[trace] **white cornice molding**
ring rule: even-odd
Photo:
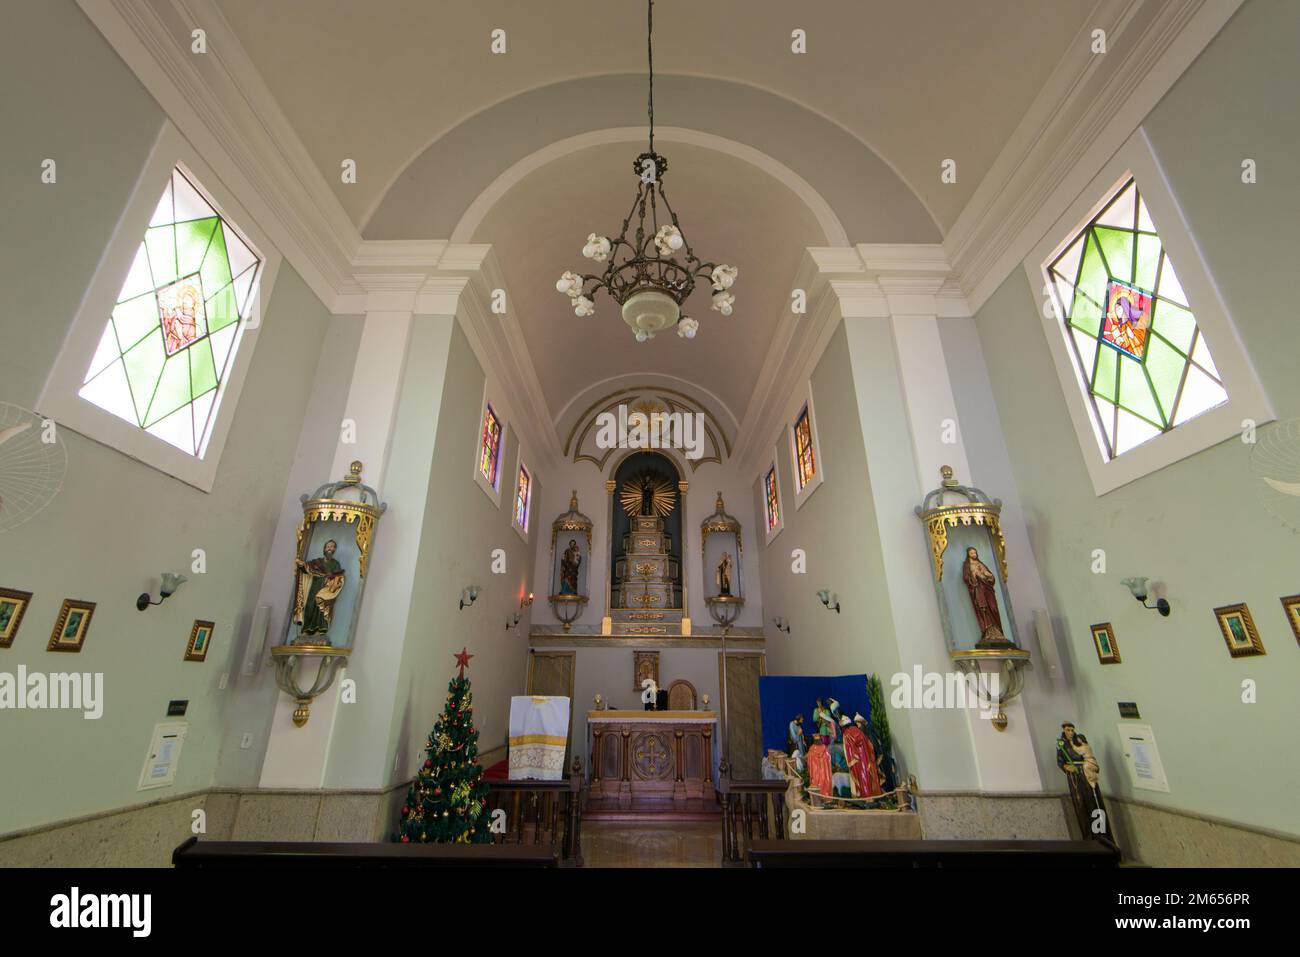
[[[946,258],[953,264],[972,310],[978,310],[1060,214],[1049,202],[1065,185],[1082,189],[1132,133],[1245,0],[1101,0],[983,179],[945,239]],[[1091,32],[1104,28],[1112,53],[1100,55],[1091,52]]]

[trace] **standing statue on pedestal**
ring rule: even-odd
[[[579,548],[575,539],[570,539],[568,546],[562,554],[561,565],[561,594],[578,594],[578,574],[582,559]]]
[[[1002,631],[996,589],[996,579],[993,573],[979,558],[977,548],[969,547],[963,567],[962,578],[968,590],[981,635],[977,648],[1003,647],[1011,644]]]
[[[720,596],[730,596],[732,581],[732,558],[728,552],[723,552],[721,559],[717,567],[715,579]]]
[[[1073,724],[1068,721],[1062,725],[1062,732],[1057,741],[1057,765],[1066,773],[1080,831],[1085,839],[1093,838],[1114,844],[1108,817],[1099,788],[1099,765],[1092,748],[1084,735],[1077,733]]]
[[[324,543],[322,557],[308,561],[297,560],[298,576],[298,585],[295,603],[293,623],[300,626],[299,639],[327,635],[333,619],[334,605],[345,585],[345,575],[343,567],[334,557],[337,547],[336,541],[332,539]]]

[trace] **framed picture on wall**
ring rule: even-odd
[[[1298,643],[1300,643],[1300,595],[1292,595],[1281,599],[1285,614]],[[0,644],[4,644],[1,639]]]
[[[184,657],[185,661],[204,661],[206,656],[215,625],[212,621],[194,620],[188,644]]]
[[[1121,659],[1113,628],[1110,623],[1093,624],[1090,629],[1100,664],[1120,663]]]
[[[78,652],[82,649],[96,605],[92,602],[70,599],[64,599],[46,651]]]
[[[0,587],[0,648],[8,648],[12,646],[25,611],[32,597],[32,593]]]
[[[654,682],[656,689],[659,685],[659,651],[633,651],[634,663],[634,691],[639,693],[643,690],[642,681],[648,678]]]
[[[1241,603],[1213,609],[1232,658],[1267,654],[1246,604]]]

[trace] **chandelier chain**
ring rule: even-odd
[[[653,0],[648,0],[647,29],[648,64],[649,85],[648,90],[649,149],[650,154],[654,152],[654,120],[653,97],[654,78],[653,67],[653,42],[652,38],[653,24]]]

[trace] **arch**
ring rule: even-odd
[[[482,221],[493,207],[507,192],[530,174],[563,157],[597,146],[622,143],[641,143],[646,137],[645,127],[619,127],[584,133],[554,142],[515,162],[474,199],[459,220],[451,235],[451,243],[470,243]],[[825,246],[850,246],[847,233],[830,204],[802,176],[769,155],[747,145],[710,133],[677,127],[656,127],[656,136],[659,141],[694,146],[722,153],[747,163],[764,172],[795,193],[815,217],[823,233]]]

